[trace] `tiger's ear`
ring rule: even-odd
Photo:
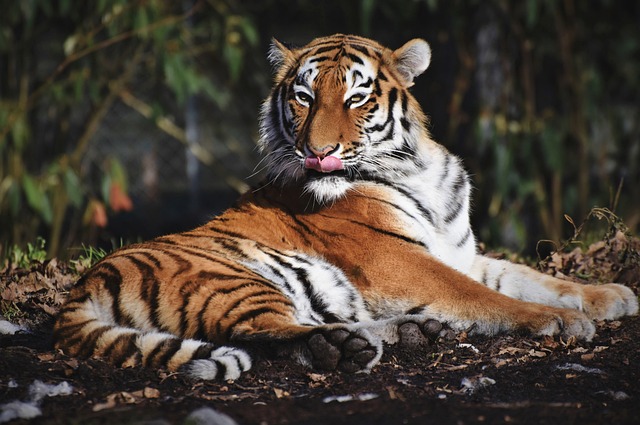
[[[295,60],[294,56],[294,52],[283,43],[279,42],[276,38],[272,38],[272,42],[269,51],[268,55],[268,59],[275,70],[280,69],[283,65],[287,65],[291,63]]]
[[[431,55],[431,50],[428,43],[421,39],[413,39],[408,42],[398,49],[394,51],[392,55],[396,68],[404,79],[408,87],[413,85],[413,80],[427,69],[430,63]]]

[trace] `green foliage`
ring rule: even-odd
[[[184,2],[101,0],[94,2],[31,0],[5,7],[0,15],[0,91],[0,209],[0,240],[10,245],[32,240],[39,234],[47,234],[50,255],[58,254],[62,244],[83,239],[108,220],[100,212],[116,213],[121,209],[127,186],[126,174],[117,158],[109,158],[103,170],[103,189],[88,186],[87,168],[83,166],[83,159],[94,135],[111,106],[125,94],[135,98],[137,88],[159,91],[174,96],[168,108],[181,104],[197,93],[222,108],[229,102],[230,82],[237,81],[243,71],[246,57],[260,40],[250,17],[237,14],[223,2]],[[113,209],[110,184],[115,182],[124,193],[116,199],[121,203]],[[165,114],[164,107],[154,101],[153,120]],[[220,64],[217,78],[212,78],[210,69],[204,63]],[[82,226],[68,225],[67,222],[82,222]]]
[[[79,255],[77,259],[71,260],[71,264],[73,268],[76,273],[80,273],[85,270],[91,267],[104,258],[108,253],[105,249],[101,248],[97,248],[92,246],[87,246],[83,244],[82,247],[82,254]]]
[[[18,245],[14,245],[8,248],[3,260],[3,265],[2,269],[9,268],[13,268],[28,269],[34,262],[43,263],[47,257],[47,253],[45,249],[45,241],[42,237],[37,237],[35,243],[27,243],[26,249],[22,249]]]
[[[269,88],[265,55],[266,39],[274,36],[297,45],[329,32],[361,33],[395,48],[411,37],[424,37],[433,45],[433,64],[413,90],[428,114],[436,116],[432,127],[439,140],[464,159],[479,190],[474,192],[475,223],[481,238],[491,246],[506,245],[515,251],[534,244],[541,236],[560,241],[572,231],[562,216],[585,217],[592,205],[609,206],[637,231],[640,220],[635,183],[640,181],[640,46],[637,25],[638,5],[602,0],[587,2],[541,1],[422,0],[399,2],[368,0],[345,2],[201,0],[170,2],[155,0],[98,0],[91,2],[34,0],[15,2],[0,12],[0,211],[0,238],[5,246],[24,245],[40,234],[46,235],[50,255],[99,233],[97,226],[127,206],[121,195],[115,209],[110,200],[114,182],[127,194],[127,171],[116,157],[105,158],[99,176],[90,175],[82,163],[97,128],[114,104],[121,101],[158,126],[196,94],[219,109],[207,112],[213,121],[226,121],[216,111],[245,108],[256,109]],[[221,122],[222,136],[237,142],[232,122]],[[239,140],[237,151],[253,149],[253,140]],[[158,93],[157,98],[145,99],[143,93]],[[256,128],[255,122],[239,124]]]

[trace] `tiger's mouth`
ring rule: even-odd
[[[343,169],[330,172],[323,172],[312,169],[307,169],[307,177],[311,180],[315,180],[332,177],[345,178],[349,176],[346,171]]]
[[[314,170],[321,173],[332,173],[336,171],[344,170],[344,165],[340,158],[331,155],[323,157],[315,156],[311,155],[306,158],[304,164],[305,168],[310,170]]]

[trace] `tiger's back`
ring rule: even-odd
[[[423,40],[413,40],[394,52],[362,37],[339,35],[318,39],[300,49],[290,49],[275,41],[270,56],[277,69],[273,91],[262,106],[261,142],[269,177],[263,186],[244,195],[235,207],[193,231],[166,236],[114,252],[82,276],[60,313],[55,326],[56,346],[73,356],[99,356],[121,366],[139,365],[186,370],[195,377],[235,379],[252,364],[245,349],[265,342],[293,345],[300,359],[311,366],[348,371],[370,370],[381,356],[382,342],[398,342],[400,324],[412,321],[429,337],[435,319],[456,328],[469,328],[485,334],[523,329],[536,334],[567,334],[590,340],[594,332],[593,318],[610,319],[638,312],[637,299],[628,288],[613,284],[596,287],[578,285],[545,276],[523,267],[477,255],[469,221],[470,181],[459,160],[431,139],[425,127],[425,117],[409,90],[415,77],[428,67],[431,50]]]

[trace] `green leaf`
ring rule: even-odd
[[[370,32],[371,28],[373,13],[375,9],[375,5],[376,1],[374,0],[361,0],[360,8],[361,10],[361,28],[364,35],[370,35],[371,31]]]
[[[230,75],[232,81],[236,81],[240,74],[242,67],[243,57],[243,53],[241,49],[237,46],[226,43],[224,47],[224,56]]]
[[[240,26],[245,37],[249,45],[253,46],[257,46],[259,42],[259,35],[257,30],[255,26],[251,20],[247,18],[240,20]]]
[[[184,78],[184,64],[179,54],[170,54],[165,57],[164,64],[164,71],[166,83],[174,92],[179,103],[183,103],[186,99],[188,94]]]
[[[564,167],[565,163],[564,158],[564,145],[562,141],[564,134],[561,130],[556,128],[551,124],[546,124],[541,134],[541,141],[545,159],[548,167],[553,171],[561,171]]]
[[[110,166],[109,173],[113,182],[116,182],[124,192],[128,191],[127,179],[127,175],[125,170],[122,164],[119,160],[115,158],[111,158],[110,162]]]
[[[61,16],[63,17],[67,17],[71,9],[72,4],[71,0],[59,0],[59,11]]]
[[[109,174],[105,174],[103,177],[101,187],[101,192],[102,198],[106,206],[109,204],[110,196],[110,190],[112,182],[111,176]]]
[[[16,181],[12,179],[11,183],[8,189],[7,196],[9,206],[12,217],[17,217],[20,212],[22,208],[22,200],[19,185]]]
[[[527,0],[526,7],[526,18],[527,28],[531,28],[535,27],[538,21],[538,16],[539,0]]]
[[[149,24],[149,17],[145,7],[139,9],[135,15],[134,24],[134,30],[140,30],[146,28]],[[149,35],[148,31],[144,30],[137,33],[141,38],[146,39]]]
[[[81,184],[76,174],[72,169],[68,168],[65,172],[63,176],[64,183],[66,192],[72,205],[77,208],[81,207],[83,200],[83,196]]]
[[[26,114],[22,113],[15,121],[11,129],[11,133],[13,140],[13,144],[18,151],[22,151],[27,144],[29,137],[29,129],[27,125],[27,119]]]
[[[38,213],[47,224],[52,223],[53,214],[50,202],[44,191],[39,186],[33,177],[27,174],[24,174],[22,180],[22,184],[25,195],[27,199],[27,203]]]

